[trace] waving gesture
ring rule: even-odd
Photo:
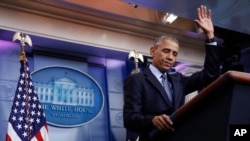
[[[207,39],[210,39],[214,37],[214,29],[213,24],[211,18],[211,10],[209,9],[207,9],[207,7],[203,5],[201,5],[201,6],[197,8],[197,11],[198,19],[195,20],[195,21],[204,32],[206,36]]]

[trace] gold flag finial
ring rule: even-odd
[[[140,70],[138,66],[139,61],[142,62],[144,62],[143,55],[142,54],[137,52],[138,51],[133,50],[131,51],[130,52],[128,58],[131,59],[133,59],[135,63],[135,68],[132,73],[136,73],[140,72]]]
[[[19,58],[20,61],[24,61],[27,62],[27,60],[25,52],[25,43],[26,43],[31,47],[32,47],[32,43],[31,39],[28,35],[21,32],[16,32],[13,37],[13,41],[19,40],[20,42],[21,48],[21,52]]]

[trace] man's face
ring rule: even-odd
[[[179,49],[179,45],[175,42],[171,40],[167,40],[166,38],[161,44],[156,47],[151,47],[150,52],[150,53],[153,58],[153,62],[151,63],[163,73],[167,71],[173,67],[175,63],[178,53]]]

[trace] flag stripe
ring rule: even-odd
[[[47,131],[48,133],[47,126],[48,125],[44,125],[40,130],[41,131],[37,133],[36,136],[36,137],[38,141],[43,141],[43,140],[47,141],[48,140],[48,136]]]
[[[6,141],[12,141],[9,135],[7,133],[6,137]]]
[[[6,136],[6,141],[47,141],[49,140],[48,135],[48,130],[45,115],[43,111],[42,107],[39,101],[38,96],[35,91],[32,80],[30,74],[28,64],[29,63],[25,61],[21,61],[20,77],[17,85],[16,92],[13,103],[11,111],[9,118],[8,129]]]
[[[12,126],[12,124],[8,123],[8,134],[6,136],[9,138],[6,138],[6,141],[13,141],[11,140],[16,141],[21,141],[21,140],[17,134],[16,133]]]
[[[35,138],[39,141],[42,141],[43,139],[41,135],[41,134],[40,130],[39,132],[37,132],[34,138]]]
[[[48,129],[47,124],[41,128],[41,134],[44,140],[47,141],[49,140],[48,131]]]

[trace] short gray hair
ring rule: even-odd
[[[161,44],[164,40],[170,40],[176,42],[178,45],[179,43],[179,41],[177,40],[178,39],[173,36],[167,35],[163,35],[155,39],[154,46],[155,47],[156,47]]]

